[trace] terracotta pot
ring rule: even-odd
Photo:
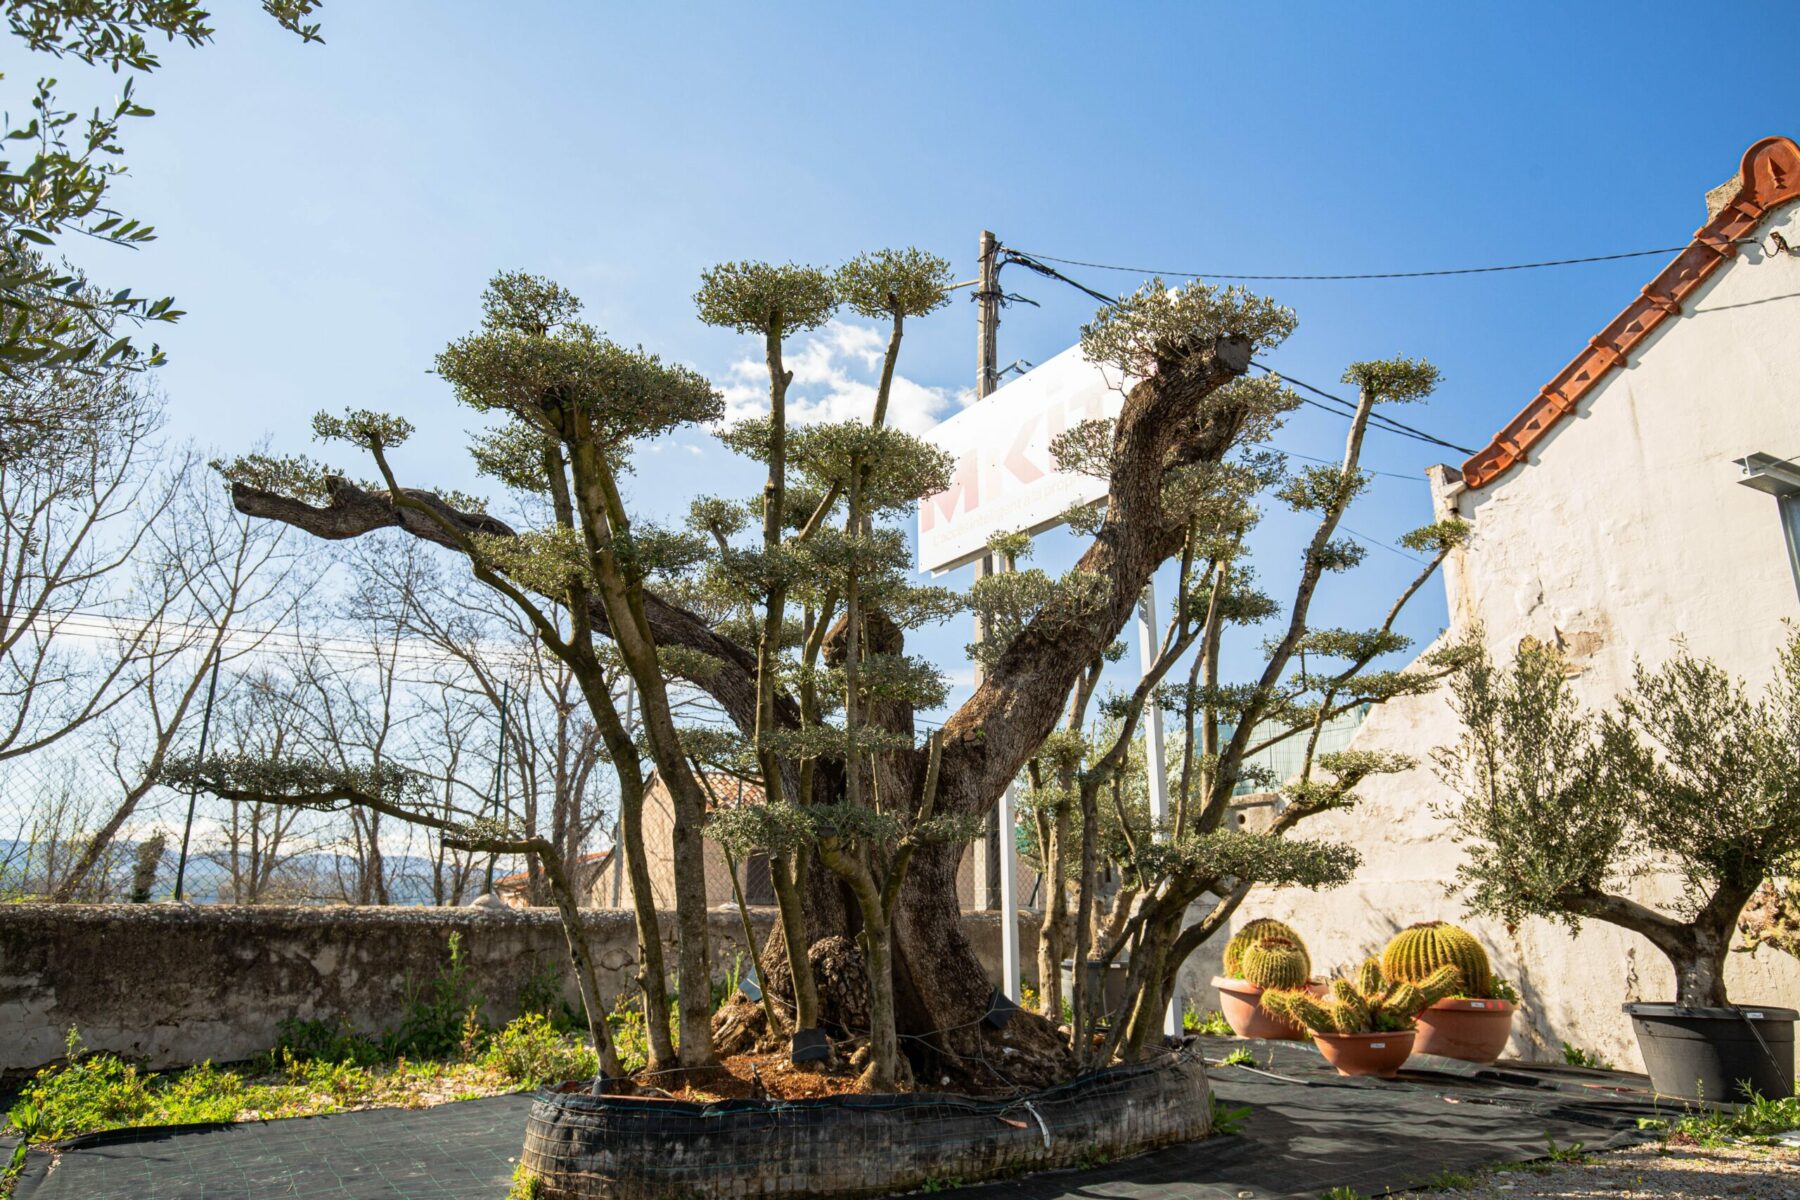
[[[1506,1046],[1516,1005],[1506,1000],[1452,998],[1439,1001],[1418,1016],[1415,1052],[1480,1063],[1491,1063],[1498,1059]]]
[[[1412,1052],[1416,1032],[1410,1029],[1396,1032],[1353,1034],[1313,1034],[1312,1039],[1328,1063],[1342,1075],[1393,1078]]]
[[[1260,999],[1264,989],[1241,979],[1214,977],[1211,983],[1219,991],[1221,1011],[1235,1033],[1240,1037],[1269,1040],[1305,1040],[1306,1034],[1298,1027],[1268,1014],[1260,1008]]]

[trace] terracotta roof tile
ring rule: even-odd
[[[1768,137],[1752,145],[1744,155],[1734,191],[1727,200],[1709,193],[1709,219],[1695,234],[1692,242],[1647,285],[1636,299],[1558,373],[1522,411],[1462,467],[1463,480],[1470,489],[1484,487],[1524,460],[1526,453],[1577,407],[1581,399],[1617,368],[1625,364],[1628,354],[1669,317],[1680,315],[1682,302],[1718,269],[1721,263],[1737,254],[1737,241],[1749,235],[1770,209],[1800,196],[1800,146],[1787,137]]]

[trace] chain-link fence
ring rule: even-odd
[[[488,888],[490,858],[449,849],[429,830],[361,811],[322,812],[288,806],[228,801],[153,786],[134,798],[131,785],[112,770],[107,747],[72,737],[44,750],[0,762],[0,900],[57,899],[97,903],[180,898],[197,903],[457,905],[467,903]],[[492,863],[492,876],[501,881],[521,870],[523,863],[501,857]]]

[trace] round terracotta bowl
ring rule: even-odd
[[[1305,1040],[1306,1034],[1296,1026],[1272,1016],[1261,1009],[1260,998],[1264,989],[1241,979],[1214,977],[1211,982],[1219,992],[1221,1012],[1238,1037],[1268,1040]]]
[[[1408,1031],[1356,1034],[1313,1034],[1312,1039],[1326,1060],[1342,1075],[1393,1078],[1412,1052],[1416,1031]]]
[[[1439,1001],[1419,1015],[1415,1052],[1479,1063],[1491,1063],[1499,1058],[1509,1040],[1511,1021],[1517,1005],[1505,1000],[1452,998]]]

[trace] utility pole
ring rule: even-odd
[[[977,402],[989,395],[996,385],[999,308],[997,240],[991,231],[983,230],[979,242],[978,274],[975,297],[977,305],[977,367],[975,393]],[[987,814],[974,873],[977,886],[975,900],[977,908],[992,910],[999,907],[998,880],[1000,872],[998,826],[998,807]],[[996,572],[995,555],[985,553],[974,563],[974,579],[978,581]],[[978,615],[975,621],[975,640],[979,643],[986,633]],[[974,680],[978,687],[984,674],[980,663],[974,664]]]
[[[979,904],[986,909],[999,908],[1001,923],[1002,963],[1001,993],[1016,1004],[1021,998],[1016,889],[1017,857],[1013,788],[1009,784],[989,816],[982,851]],[[977,329],[978,348],[976,395],[977,402],[991,394],[997,386],[998,369],[997,336],[1001,295],[998,283],[998,241],[991,231],[983,230],[979,242],[979,267],[976,299],[978,308]],[[991,552],[975,561],[975,580],[1007,569]],[[974,668],[977,687],[982,679],[982,668],[978,662]],[[984,633],[978,618],[975,633],[978,642]]]
[[[993,232],[984,230],[980,237],[977,301],[978,305],[978,351],[976,396],[978,400],[987,396],[995,389],[997,378],[997,330],[999,322],[998,243]]]

